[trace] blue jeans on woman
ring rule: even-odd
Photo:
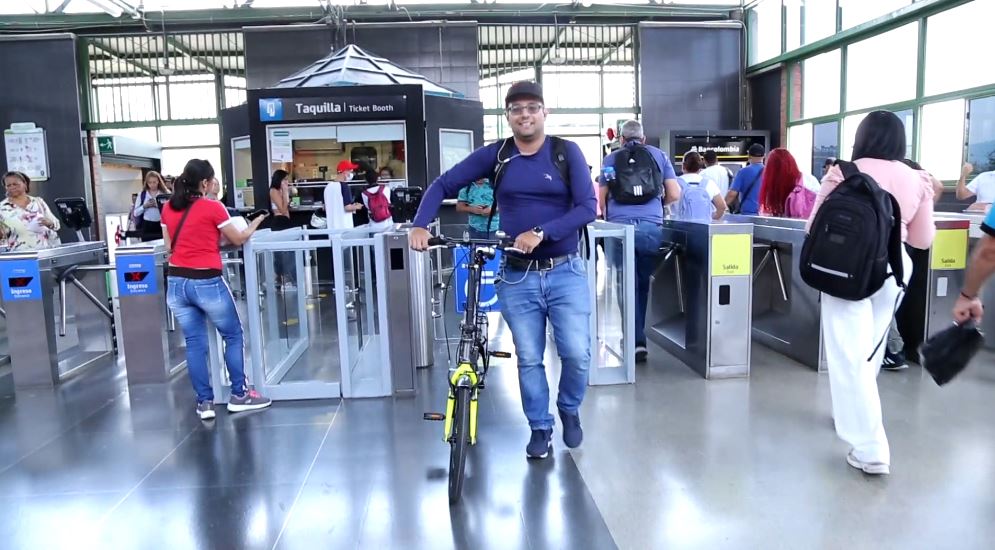
[[[244,370],[244,345],[243,330],[231,292],[221,277],[198,279],[168,276],[167,303],[183,331],[186,343],[187,370],[199,403],[214,400],[208,363],[209,354],[207,320],[211,321],[224,339],[224,356],[233,394],[243,394],[247,386]]]
[[[518,360],[519,383],[524,411],[532,430],[552,429],[554,418],[549,411],[549,388],[543,361],[546,344],[546,319],[552,324],[557,351],[561,361],[561,370],[557,407],[566,413],[576,415],[586,392],[591,356],[590,322],[591,308],[585,261],[576,255],[550,270],[539,271],[533,268],[526,270],[504,266],[497,288],[502,314],[511,331]]]

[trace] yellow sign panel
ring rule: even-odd
[[[750,275],[752,270],[751,254],[752,250],[752,236],[748,234],[718,234],[712,236],[711,253],[711,276],[733,276]]]
[[[968,229],[947,229],[945,230],[937,230],[931,253],[931,269],[936,270],[956,270],[965,269],[968,250]]]

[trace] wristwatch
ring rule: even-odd
[[[544,239],[544,232],[541,226],[534,226],[536,227],[532,228],[532,232],[542,240]]]

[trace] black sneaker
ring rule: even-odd
[[[647,349],[645,345],[638,345],[638,343],[635,347],[635,359],[637,363],[642,363],[647,361],[648,354]]]
[[[527,458],[535,458],[539,459],[546,458],[551,451],[551,447],[552,429],[544,430],[532,430],[531,438],[526,450],[527,454]]]
[[[583,439],[583,432],[578,414],[570,414],[561,409],[558,411],[563,427],[563,439],[566,446],[570,448],[575,448],[579,446]]]
[[[893,353],[886,351],[884,359],[881,368],[885,370],[893,370],[891,371],[906,369],[908,368],[907,361],[903,351]]]
[[[210,401],[205,401],[197,403],[197,413],[201,420],[213,420],[216,415],[214,408],[214,403]]]

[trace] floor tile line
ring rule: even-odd
[[[122,390],[115,396],[107,400],[106,402],[91,413],[81,418],[76,422],[72,424],[64,430],[56,434],[25,454],[17,458],[17,460],[7,466],[0,468],[0,475],[21,463],[26,459],[39,451],[58,439],[64,436],[87,420],[115,402],[122,396],[127,394],[127,390]]]
[[[140,486],[167,460],[196,432],[202,427],[196,426],[181,440],[157,463],[151,468],[143,478],[136,483],[134,487],[130,490],[96,522],[97,530],[98,534],[111,516],[131,495],[135,493]]]
[[[291,520],[293,513],[298,503],[309,480],[319,456],[325,444],[336,419],[341,408],[343,400],[340,399],[332,418],[309,466],[301,483],[301,485],[293,501],[288,509],[286,516],[279,532],[273,544],[272,549],[276,549]]]

